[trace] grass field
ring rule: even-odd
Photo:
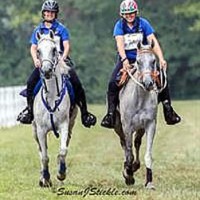
[[[62,186],[56,179],[56,159],[59,146],[59,140],[52,134],[49,135],[48,140],[50,163],[50,169],[53,186],[51,189],[43,189],[38,186],[40,166],[36,143],[33,139],[31,126],[25,126],[21,125],[8,129],[0,129],[0,199],[5,200],[56,200],[73,199],[77,200],[82,199],[120,199],[143,200],[200,200],[200,101],[178,101],[173,103],[174,107],[183,118],[181,123],[175,126],[168,126],[164,123],[161,105],[159,105],[158,122],[157,131],[154,143],[153,153],[154,163],[154,183],[156,187],[156,191],[149,191],[144,188],[145,176],[144,156],[145,142],[145,137],[143,140],[141,158],[141,168],[135,175],[135,185],[131,186],[126,186],[122,176],[122,171],[124,156],[117,137],[113,131],[100,127],[99,123],[105,112],[105,107],[100,105],[90,105],[90,110],[96,114],[98,118],[98,124],[94,127],[90,129],[86,129],[81,125],[79,116],[77,119],[69,149],[67,160],[68,164],[68,172],[66,180]],[[90,187],[90,195],[83,196],[83,191],[88,192]],[[102,194],[106,191],[109,195]],[[119,195],[113,195],[117,191]]]

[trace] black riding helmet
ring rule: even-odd
[[[42,18],[43,16],[44,11],[49,11],[56,12],[56,17],[57,19],[57,14],[59,11],[59,7],[58,3],[54,0],[47,0],[43,3],[41,11],[42,13]]]

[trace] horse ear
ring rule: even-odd
[[[51,29],[49,32],[51,40],[52,39],[54,39],[54,33]]]
[[[36,36],[37,40],[40,40],[41,36],[41,34],[38,30],[36,33]]]
[[[141,41],[139,41],[137,45],[137,47],[140,51],[141,47]]]

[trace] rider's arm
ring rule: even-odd
[[[122,35],[117,35],[116,37],[115,35],[116,44],[118,52],[121,58],[122,64],[123,62],[123,67],[126,69],[128,69],[130,66],[128,59],[127,59],[124,47],[124,36]]]
[[[32,44],[30,48],[30,52],[34,63],[35,67],[40,67],[41,65],[40,61],[37,56],[37,45],[36,44]]]
[[[64,49],[62,57],[63,60],[65,60],[69,54],[70,46],[69,40],[65,40],[64,42],[63,40],[63,45]]]
[[[167,63],[165,59],[164,58],[162,50],[158,41],[154,34],[153,33],[148,36],[147,37],[148,41],[151,43],[151,41],[154,41],[154,46],[153,50],[155,54],[156,54],[158,58],[160,63],[160,67],[165,68],[167,67]]]

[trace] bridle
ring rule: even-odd
[[[52,59],[47,58],[41,59],[39,56],[40,62],[41,60],[41,64],[43,67],[44,62],[49,62],[52,67],[52,77],[54,77],[56,82],[57,92],[57,96],[60,96],[60,93],[58,83],[58,79],[56,75],[54,73],[56,69],[56,67],[58,63],[58,55],[55,55],[55,60],[54,58]],[[42,67],[38,70],[40,70],[40,74],[44,88],[46,93],[48,93],[47,87],[46,85],[44,71],[43,72]],[[38,42],[38,46],[41,45],[42,42],[45,41],[49,41],[53,43],[55,46],[56,41],[55,43],[54,39],[50,38],[41,38]],[[56,49],[56,46],[55,47]]]
[[[42,67],[44,63],[45,62],[49,62],[51,65],[54,72],[55,72],[56,65],[58,64],[58,55],[56,55],[54,60],[52,59],[47,58],[41,59],[39,56],[39,58],[41,62]],[[53,39],[49,38],[42,38],[42,39],[38,41],[38,47],[39,45],[40,44],[44,41],[49,41],[53,43],[55,46],[55,41]],[[43,77],[44,75],[44,73],[42,69],[40,67],[40,72]]]

